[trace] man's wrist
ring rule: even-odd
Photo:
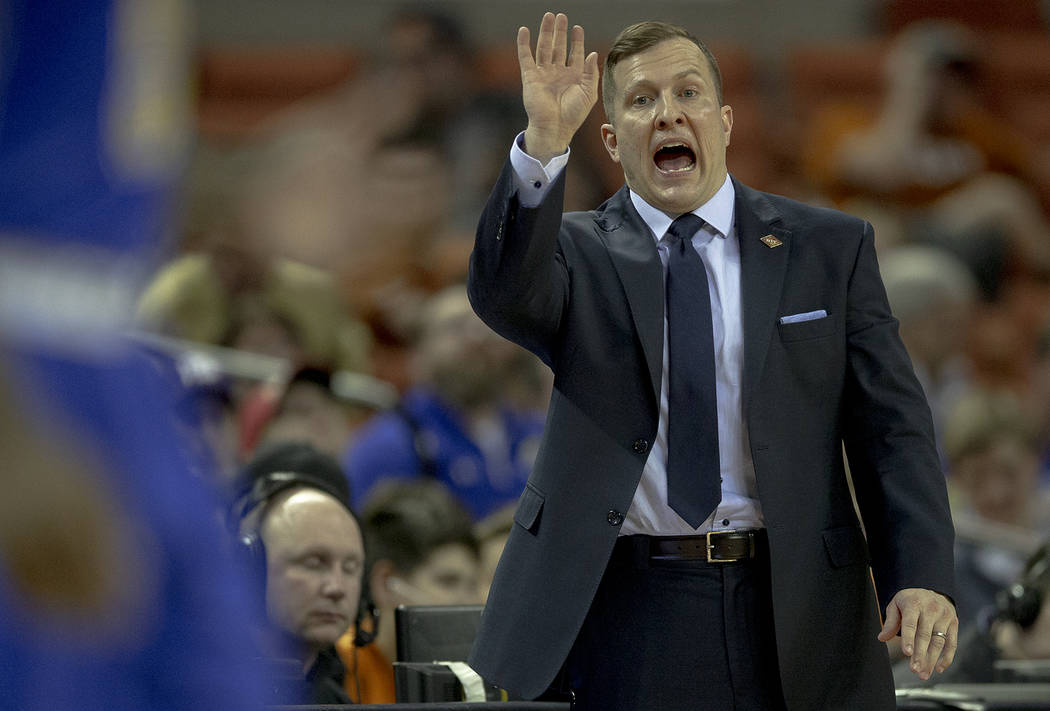
[[[555,156],[544,164],[524,151],[524,131],[515,138],[510,153],[510,161],[513,168],[514,178],[522,207],[536,207],[543,201],[552,183],[564,169],[569,159],[570,149]]]
[[[569,141],[562,138],[547,136],[531,126],[526,129],[524,135],[522,149],[529,155],[545,165],[554,157],[564,154],[569,149]]]

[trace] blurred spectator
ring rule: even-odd
[[[956,567],[957,583],[957,608],[961,625],[975,621],[981,610],[994,602],[995,593],[1017,576],[1023,563],[1023,557],[1016,548],[998,544],[983,531],[1000,530],[1044,536],[1050,531],[1050,506],[1038,487],[1039,454],[1035,426],[1013,394],[975,390],[957,402],[945,425],[944,447],[950,466],[949,485],[957,531]]]
[[[388,409],[396,403],[397,393],[393,386],[365,374],[340,371],[333,373],[327,369],[307,366],[295,372],[281,392],[266,390],[246,407],[244,422],[244,447],[250,451],[257,443],[292,439],[310,442],[320,450],[335,457],[341,457],[349,445],[354,432],[374,411]]]
[[[232,502],[232,510],[235,524],[248,516],[252,510],[293,482],[314,487],[326,492],[350,508],[351,492],[346,477],[337,460],[329,454],[302,440],[283,440],[261,445],[241,471],[234,486],[236,494]]]
[[[430,244],[447,229],[452,195],[437,137],[415,129],[412,98],[418,87],[369,73],[356,83],[332,95],[293,108],[273,122],[257,140],[252,160],[234,205],[248,244],[270,259],[290,259],[324,271],[338,278],[341,304],[353,314],[371,322],[383,316],[402,291],[427,291],[431,282]],[[384,121],[375,121],[373,106],[384,105]]]
[[[931,19],[914,23],[896,35],[885,62],[885,94],[877,116],[857,107],[841,107],[822,119],[820,136],[828,143],[814,142],[809,168],[815,180],[837,200],[857,195],[875,195],[907,205],[926,205],[984,172],[1002,173],[1033,182],[1037,175],[1027,144],[986,108],[987,95],[982,91],[980,43],[973,31],[949,21]]]
[[[528,477],[543,428],[542,402],[549,386],[536,358],[489,330],[473,312],[462,285],[448,288],[427,301],[420,324],[421,332],[413,354],[416,385],[406,392],[397,410],[378,416],[359,430],[344,462],[357,497],[366,497],[375,485],[386,479],[430,477],[445,483],[477,519],[518,497]]]
[[[1030,386],[1026,393],[1028,409],[1039,430],[1039,442],[1041,454],[1041,488],[1050,489],[1050,324],[1041,329],[1036,347]]]
[[[897,665],[893,671],[898,687],[938,684],[978,684],[1025,681],[1024,675],[1013,674],[998,668],[1002,662],[1019,661],[1050,661],[1050,543],[1044,543],[1026,562],[1020,574],[1010,584],[997,591],[995,605],[989,618],[961,631],[957,657],[952,666],[942,674],[924,682],[907,671],[907,662]],[[1035,680],[1046,684],[1049,663]]]
[[[514,523],[514,517],[517,507],[517,502],[512,502],[498,509],[476,523],[474,528],[476,537],[479,543],[480,563],[479,583],[482,600],[487,599],[489,589],[498,563]]]
[[[240,188],[238,213],[248,238],[262,254],[290,259],[330,271],[339,279],[344,306],[371,326],[376,340],[373,373],[403,388],[410,383],[404,360],[416,309],[427,295],[464,277],[476,220],[493,179],[504,163],[507,141],[526,124],[519,97],[484,88],[477,75],[478,58],[457,19],[421,4],[395,11],[383,31],[382,52],[348,86],[296,105],[264,126],[255,151],[255,167]],[[383,106],[383,120],[376,121],[375,106]]]
[[[262,657],[272,671],[273,703],[349,703],[344,688],[345,670],[335,651],[334,642],[358,620],[365,555],[361,530],[349,507],[349,489],[337,461],[304,443],[286,442],[262,448],[246,467],[240,486],[241,493],[233,508],[233,525],[237,528],[249,576],[262,600],[265,620],[251,657]],[[293,660],[281,671],[280,659]]]
[[[971,387],[973,375],[967,352],[972,313],[977,295],[975,280],[967,266],[947,251],[933,247],[902,245],[884,251],[880,256],[880,269],[893,313],[900,323],[900,333],[931,408],[937,433],[942,436],[946,416],[955,401]]]
[[[400,605],[479,604],[481,600],[478,585],[479,554],[469,515],[441,483],[430,481],[416,482],[392,482],[378,489],[368,501],[362,516],[368,548],[367,587],[381,619],[372,644],[359,648],[353,645],[352,634],[343,635],[336,648],[354,679],[347,681],[347,690],[359,703],[395,703],[395,689],[392,663],[396,658],[395,609]]]
[[[238,351],[271,357],[287,372],[293,372],[307,361],[360,370],[369,366],[371,337],[367,327],[351,318],[341,302],[332,274],[313,267],[281,259],[271,259],[245,237],[243,222],[238,222],[234,198],[227,196],[208,208],[206,215],[190,226],[190,245],[198,249],[178,256],[162,268],[139,299],[137,321],[142,328],[191,342],[224,346]],[[274,372],[264,382],[235,377],[227,383],[240,440],[238,453],[249,451],[245,439],[257,434],[258,421],[271,411],[280,389],[272,382],[281,375]]]
[[[294,368],[300,366],[306,357],[306,350],[301,331],[292,317],[271,301],[258,294],[244,294],[235,300],[226,329],[218,345],[236,350],[266,356],[284,361]]]
[[[233,494],[234,481],[242,463],[240,455],[236,406],[233,398],[231,378],[221,371],[217,364],[203,356],[188,352],[171,356],[161,353],[154,354],[161,366],[172,359],[182,391],[175,408],[175,423],[189,451],[195,474],[215,490],[220,500],[228,502]]]
[[[862,106],[831,106],[816,117],[805,152],[810,179],[835,202],[861,214],[871,214],[880,234],[965,234],[973,230],[996,229],[1005,241],[1009,271],[1044,272],[1050,264],[1050,244],[1045,238],[1048,222],[1036,196],[1046,186],[1049,173],[1036,162],[1036,150],[987,107],[989,96],[981,82],[980,40],[969,30],[944,20],[927,20],[912,24],[897,36],[886,58],[886,93],[877,115]]]
[[[459,231],[472,237],[485,199],[506,158],[507,140],[525,127],[526,117],[518,94],[482,89],[477,70],[477,55],[458,19],[424,4],[405,6],[393,14],[387,29],[384,64],[396,80],[419,87],[418,130],[436,132],[449,163],[450,182],[458,187],[453,195],[452,224]]]
[[[313,267],[284,260],[268,261],[253,252],[248,240],[246,244],[237,246],[214,244],[204,246],[205,250],[183,254],[162,268],[142,295],[138,308],[138,323],[149,330],[187,340],[225,346],[288,360],[293,369],[307,360],[360,370],[367,368],[369,335],[362,325],[350,319],[341,303],[331,275]]]

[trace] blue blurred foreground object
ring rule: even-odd
[[[230,561],[211,493],[194,476],[173,417],[179,385],[123,337],[138,288],[162,252],[172,185],[179,175],[186,149],[188,14],[179,0],[92,0],[39,3],[7,1],[0,33],[0,319],[0,446],[10,466],[0,478],[6,490],[0,508],[0,705],[5,709],[259,709],[267,702],[261,675],[252,660],[247,597]]]

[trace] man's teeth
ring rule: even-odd
[[[676,143],[662,146],[657,150],[654,159],[659,170],[666,174],[676,174],[692,171],[696,164],[694,152],[685,143]]]

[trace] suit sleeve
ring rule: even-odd
[[[878,268],[871,225],[865,225],[848,290],[846,395],[843,416],[845,446],[859,506],[867,534],[878,596],[884,609],[895,593],[904,588],[926,588],[954,597],[953,551],[954,535],[944,479],[936,450],[930,409],[899,334],[897,320],[892,316]]]
[[[490,196],[478,226],[474,250],[471,255],[468,279],[468,295],[475,311],[493,330],[533,352],[550,366],[553,352],[569,293],[569,274],[564,257],[558,245],[564,192],[564,170],[553,182],[544,200],[536,207],[523,207],[519,201],[512,166],[507,162]]]

